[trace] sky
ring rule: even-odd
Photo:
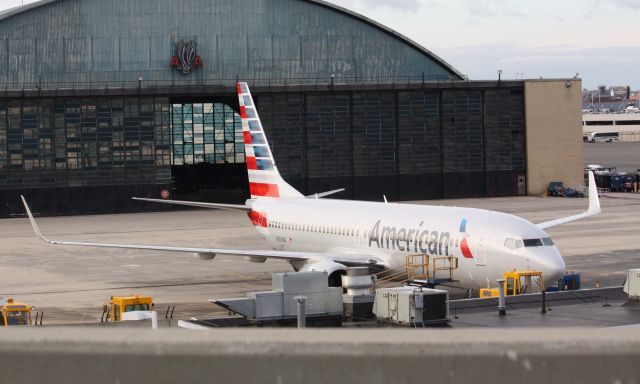
[[[629,85],[635,90],[640,90],[640,0],[346,0],[327,0],[366,16],[399,32],[433,52],[473,80],[495,79],[501,69],[503,78],[558,78],[573,77],[577,74],[584,80],[584,87],[592,89],[600,85]],[[21,5],[23,0],[0,0],[0,10]],[[35,1],[24,0],[25,4]]]

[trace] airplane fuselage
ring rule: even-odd
[[[427,254],[433,257],[451,256],[458,259],[458,267],[453,273],[454,285],[473,288],[496,286],[496,279],[501,278],[506,270],[541,270],[546,281],[550,282],[560,277],[566,266],[557,248],[546,233],[528,221],[516,216],[482,209],[323,199],[261,199],[252,201],[252,220],[259,233],[270,242],[275,250],[314,252],[337,255],[348,260],[350,254],[360,261],[363,254],[375,256],[378,262],[389,269],[405,265],[407,255]]]

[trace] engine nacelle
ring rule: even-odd
[[[319,272],[327,272],[328,276],[329,286],[332,287],[341,287],[341,275],[346,274],[347,268],[345,265],[334,262],[328,261],[326,262],[321,262],[304,264],[297,272],[310,272],[314,271]]]
[[[216,254],[214,253],[194,253],[194,257],[196,257],[202,260],[213,260],[216,256]]]
[[[246,256],[245,259],[250,262],[255,263],[264,263],[267,261],[267,257],[251,256]]]

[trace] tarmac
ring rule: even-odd
[[[272,272],[293,271],[286,262],[270,260],[263,264],[249,263],[241,257],[221,256],[207,262],[182,253],[52,246],[41,241],[34,236],[27,218],[0,220],[0,266],[2,273],[0,284],[0,297],[24,301],[44,312],[44,324],[90,323],[98,321],[102,313],[102,304],[113,295],[133,294],[152,295],[162,317],[167,306],[176,305],[174,318],[179,319],[214,317],[225,314],[221,309],[209,303],[210,299],[244,296],[247,292],[270,290]],[[92,216],[52,217],[39,218],[38,222],[44,234],[53,239],[254,249],[268,249],[268,244],[257,234],[244,214],[219,210],[192,210],[184,211]],[[640,200],[601,198],[603,213],[592,218],[553,228],[548,231],[563,254],[568,270],[582,273],[584,287],[604,286],[618,286],[623,283],[627,269],[640,267],[640,238],[636,229],[640,227]],[[413,203],[464,206],[491,209],[520,215],[536,223],[573,214],[585,210],[588,204],[586,199],[531,197],[471,199],[419,202]]]

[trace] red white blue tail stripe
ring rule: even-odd
[[[237,89],[239,100],[242,122],[246,161],[249,179],[249,183],[251,198],[259,198],[302,197],[302,195],[282,179],[277,169],[252,97],[248,85],[243,82],[237,84]]]

